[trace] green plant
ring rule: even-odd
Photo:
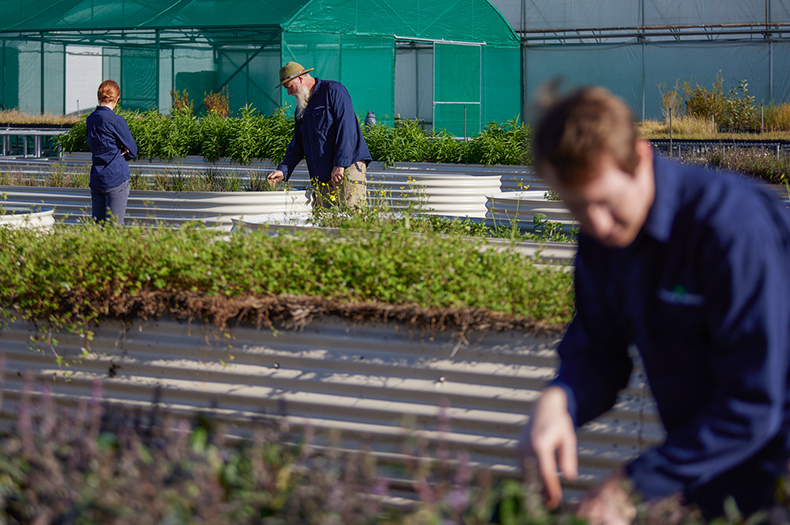
[[[229,111],[229,95],[228,86],[223,86],[219,93],[215,93],[212,91],[204,94],[204,106],[208,114],[215,114],[221,118],[227,118]]]
[[[531,163],[529,144],[530,138],[530,129],[527,124],[521,123],[517,118],[501,124],[494,122],[487,124],[481,133],[472,138],[469,148],[469,157],[472,162],[486,165],[501,164],[512,165],[527,164]]]
[[[220,115],[215,113],[210,113],[201,120],[200,139],[200,149],[205,160],[209,162],[215,162],[228,155],[227,150],[227,145],[231,128],[228,119],[224,118]]]
[[[738,86],[731,89],[728,93],[725,103],[724,123],[727,127],[740,130],[748,130],[757,128],[759,124],[754,96],[750,95],[747,80],[741,80]]]
[[[261,118],[253,106],[248,105],[243,108],[238,118],[232,120],[228,132],[228,156],[233,160],[243,165],[249,164],[251,160],[259,155],[261,148],[262,129],[261,122]]]
[[[662,113],[664,121],[668,121],[670,114],[675,118],[680,114],[682,100],[684,99],[677,80],[674,87],[670,88],[667,87],[666,83],[661,83],[657,85],[661,99]]]
[[[708,120],[713,117],[720,126],[725,120],[726,106],[726,97],[723,90],[723,79],[720,70],[710,90],[697,84],[693,88],[690,83],[684,81],[683,86],[685,110],[687,115]]]
[[[194,102],[190,101],[186,88],[182,91],[176,90],[170,90],[171,98],[171,106],[173,111],[187,112],[190,114],[194,114]]]

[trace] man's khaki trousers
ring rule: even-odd
[[[331,182],[315,184],[314,204],[314,208],[322,208],[326,209],[338,206],[351,208],[365,206],[367,193],[366,186],[366,164],[362,161],[358,161],[345,169],[343,179],[337,184]]]

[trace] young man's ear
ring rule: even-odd
[[[652,165],[654,152],[651,144],[646,138],[638,137],[636,143],[636,150],[640,166],[644,161]]]

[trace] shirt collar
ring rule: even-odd
[[[681,196],[679,190],[680,182],[679,165],[664,159],[654,150],[654,158],[653,167],[654,171],[655,191],[654,201],[643,226],[643,231],[661,242],[667,242],[670,236],[675,217],[681,205]]]
[[[322,82],[319,78],[314,77],[315,83],[311,96],[311,100],[318,92],[320,86]]]

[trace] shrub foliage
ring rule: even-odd
[[[270,159],[277,162],[281,161],[293,135],[293,117],[282,108],[272,115],[263,115],[250,105],[242,108],[236,117],[227,118],[223,111],[215,110],[200,118],[194,116],[191,103],[177,105],[166,117],[153,110],[144,112],[117,110],[126,120],[137,143],[141,158],[171,160],[175,157],[198,154],[211,163],[224,159],[248,165],[253,159]],[[482,133],[466,141],[456,140],[444,131],[426,132],[417,121],[402,120],[393,125],[377,124],[362,129],[373,159],[391,165],[397,162],[426,162],[521,165],[531,163],[529,148],[530,127],[515,119],[501,124],[494,122],[488,124]],[[65,152],[88,151],[85,135],[85,116],[58,140]]]

